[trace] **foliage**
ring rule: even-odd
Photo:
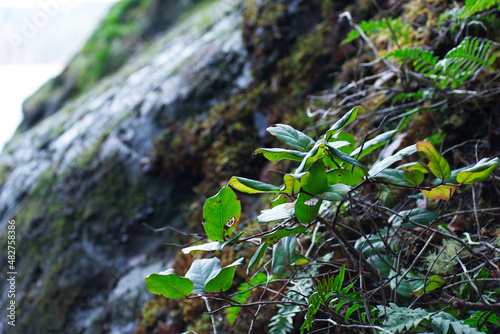
[[[430,323],[432,329],[435,333],[446,334],[475,334],[484,333],[466,324],[462,321],[457,321],[457,319],[448,313],[444,312],[439,312],[435,314],[432,314],[420,308],[416,309],[411,309],[403,307],[399,307],[395,304],[392,303],[388,306],[378,305],[379,317],[388,317],[383,323],[385,329],[394,333],[400,333],[406,330],[419,329],[425,323]]]
[[[406,317],[401,318],[397,305],[375,305],[361,297],[362,290],[355,279],[346,285],[348,275],[345,264],[327,279],[318,277],[318,267],[331,273],[328,262],[324,262],[297,246],[310,239],[310,249],[322,250],[317,241],[317,228],[327,229],[348,251],[351,261],[368,264],[365,269],[373,280],[397,293],[400,298],[410,298],[442,288],[445,282],[440,276],[429,276],[408,263],[402,271],[396,254],[407,238],[403,232],[421,226],[440,234],[444,238],[458,238],[430,227],[439,217],[438,213],[422,208],[394,211],[388,207],[384,209],[395,213],[388,220],[391,227],[374,235],[362,236],[353,247],[338,230],[338,218],[344,205],[352,206],[363,197],[363,188],[381,185],[418,191],[431,200],[449,201],[454,192],[467,184],[486,179],[500,163],[500,159],[484,159],[471,167],[455,171],[430,142],[421,141],[379,161],[367,169],[358,159],[360,155],[374,152],[373,147],[390,141],[394,131],[377,136],[370,141],[365,140],[360,144],[344,140],[351,138],[342,130],[356,121],[357,114],[364,109],[356,107],[339,119],[316,141],[306,134],[286,125],[271,126],[268,131],[292,149],[259,149],[255,153],[267,155],[272,160],[290,159],[294,161],[303,152],[302,159],[294,171],[283,176],[283,184],[279,186],[235,176],[219,193],[206,201],[203,211],[205,231],[211,242],[187,248],[184,253],[196,251],[222,251],[224,247],[242,247],[250,241],[260,244],[249,261],[247,272],[267,270],[274,274],[269,282],[282,283],[281,290],[287,289],[270,324],[270,333],[288,333],[292,331],[298,314],[305,311],[305,319],[301,328],[302,333],[314,327],[317,312],[325,313],[337,324],[359,323],[366,316],[366,311],[377,308],[391,311],[380,312],[379,318],[390,317],[384,324],[391,330],[410,329],[428,318],[428,314],[404,308]],[[241,298],[232,299],[223,293],[231,288],[236,266],[243,264],[243,258],[221,269],[219,258],[196,259],[184,277],[177,275],[171,270],[148,276],[146,282],[149,290],[169,298],[217,297],[227,300],[232,307],[243,308],[249,294],[242,294]],[[230,238],[231,234],[238,229],[241,209],[240,199],[232,189],[249,194],[273,193],[281,202],[257,218],[264,231],[256,234],[245,230]],[[446,328],[461,328],[455,318],[445,318],[441,321],[433,318],[432,326],[446,332]],[[390,167],[398,161],[414,157],[418,152],[422,160],[394,169]],[[259,268],[260,261],[270,249],[272,253],[271,261]],[[246,289],[267,289],[259,285],[241,285]],[[394,323],[391,315],[396,315],[405,322]],[[319,280],[313,290],[314,279]],[[455,251],[459,263],[459,252]]]
[[[499,329],[496,313],[500,292],[496,283],[498,252],[492,227],[480,219],[481,214],[496,210],[476,198],[478,190],[488,186],[483,181],[489,179],[495,188],[497,177],[493,174],[500,163],[497,152],[480,160],[479,150],[462,154],[457,148],[466,144],[447,141],[455,134],[446,133],[437,125],[438,133],[433,133],[427,117],[435,123],[442,122],[451,113],[471,104],[482,105],[480,98],[490,98],[500,91],[494,86],[497,67],[497,43],[492,39],[471,35],[464,37],[456,25],[466,26],[491,5],[484,2],[477,4],[467,1],[460,11],[444,6],[425,9],[437,20],[428,20],[425,27],[401,17],[389,17],[355,24],[350,15],[344,15],[354,28],[343,44],[358,44],[363,64],[357,68],[371,68],[370,76],[359,71],[340,85],[326,98],[312,97],[313,103],[308,113],[316,122],[310,131],[299,131],[287,124],[278,124],[267,129],[274,138],[287,146],[259,148],[254,153],[269,160],[271,169],[279,170],[281,177],[255,180],[233,175],[217,195],[208,199],[203,210],[206,243],[185,248],[184,253],[211,252],[216,254],[211,261],[231,251],[244,254],[247,275],[253,277],[238,286],[236,294],[228,294],[230,280],[226,280],[228,289],[205,289],[182,294],[187,299],[206,297],[219,305],[219,309],[209,312],[219,314],[225,309],[229,325],[224,325],[212,319],[213,328],[233,326],[237,315],[250,314],[250,331],[263,308],[274,312],[267,331],[274,333],[356,330],[360,332],[459,333],[478,333]],[[253,217],[240,206],[248,197],[239,193],[262,196],[260,216]],[[468,118],[483,125],[487,124],[486,116]],[[454,148],[452,155],[442,147]],[[475,161],[465,154],[475,153]],[[314,99],[322,104],[314,108]],[[477,82],[486,83],[483,89]],[[443,33],[436,30],[438,23]]]

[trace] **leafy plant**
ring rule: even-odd
[[[440,289],[446,284],[443,278],[420,272],[413,264],[402,264],[399,249],[404,248],[415,227],[431,230],[445,238],[456,237],[429,227],[438,219],[440,214],[428,208],[414,208],[409,210],[380,208],[393,213],[387,220],[388,227],[368,236],[359,225],[357,232],[361,235],[354,245],[348,241],[340,229],[339,216],[348,214],[363,198],[363,189],[380,186],[420,193],[429,199],[449,201],[455,192],[466,185],[487,179],[500,162],[498,158],[481,160],[473,166],[452,170],[448,162],[431,142],[422,141],[404,148],[368,166],[359,160],[391,141],[397,131],[387,131],[368,140],[367,135],[361,143],[355,143],[354,137],[343,131],[348,125],[355,125],[358,113],[366,112],[359,106],[348,112],[331,126],[316,140],[288,125],[279,124],[268,129],[277,139],[289,145],[291,149],[262,148],[255,151],[272,161],[287,159],[299,164],[292,172],[284,174],[282,184],[277,185],[235,176],[214,196],[208,199],[203,207],[204,229],[210,242],[184,248],[183,253],[223,251],[230,247],[242,249],[246,244],[259,245],[248,259],[247,273],[265,271],[273,273],[240,285],[238,297],[232,298],[224,293],[231,289],[236,269],[245,262],[244,257],[222,268],[218,258],[196,259],[183,278],[170,270],[148,276],[146,282],[149,291],[171,298],[215,298],[226,301],[236,311],[229,311],[229,323],[233,323],[236,315],[249,298],[248,289],[263,289],[264,294],[268,289],[268,284],[282,285],[273,298],[280,298],[275,316],[270,321],[270,333],[288,333],[294,330],[297,314],[305,312],[305,320],[300,328],[302,332],[312,328],[320,311],[338,326],[365,323],[368,308],[379,310],[378,318],[387,317],[383,324],[390,330],[417,329],[420,323],[431,319],[427,310],[401,308],[395,305],[374,305],[362,297],[364,275],[402,298],[408,299]],[[241,203],[235,191],[250,194],[270,194],[276,196],[269,208],[256,218],[263,230],[257,233],[247,230],[234,234],[238,229],[241,216]],[[312,251],[321,252],[322,244],[317,239],[319,229],[331,234],[347,254],[343,261],[353,263],[352,270],[363,276],[344,287],[348,274],[346,263],[340,266],[312,255]],[[442,312],[432,318],[431,325],[437,333],[447,333],[450,328],[461,333],[474,333],[469,326]],[[396,163],[410,159],[414,160],[395,168],[389,168]],[[270,260],[261,266],[261,260],[271,252]],[[319,278],[319,269],[326,272],[329,278]],[[306,240],[310,244],[307,251],[302,246]],[[420,155],[421,161],[416,160],[416,152]],[[375,326],[370,319],[367,326]],[[262,299],[260,306],[267,305]]]

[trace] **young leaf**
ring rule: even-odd
[[[261,259],[265,253],[270,244],[263,242],[262,242],[258,248],[256,252],[255,252],[250,260],[247,270],[247,275],[248,275],[250,271],[257,267]]]
[[[278,124],[274,127],[270,127],[266,130],[278,138],[281,141],[303,152],[307,152],[312,145],[314,144],[314,140],[310,138],[310,137],[288,125],[282,124]]]
[[[442,199],[446,201],[448,201],[454,193],[456,189],[456,187],[452,186],[443,185],[432,189],[428,191],[429,190],[422,190],[423,195],[430,199]]]
[[[175,274],[173,269],[169,269],[158,274],[154,273],[147,276],[145,280],[147,288],[150,292],[157,294],[162,295],[167,298],[175,299],[179,299],[187,297],[193,290],[194,286],[193,282],[189,278],[181,277]]]
[[[374,164],[369,171],[369,177],[374,177],[397,161],[401,161],[417,151],[416,145],[411,145],[399,151],[393,155],[382,160]]]
[[[362,109],[362,107],[358,106],[348,112],[339,120],[326,132],[325,139],[328,139],[332,137],[341,129],[345,126],[353,122],[355,119],[357,115],[358,110]]]
[[[231,264],[225,267],[214,277],[208,281],[205,285],[205,290],[208,292],[219,292],[226,291],[231,288],[235,272],[236,266],[243,264],[243,258],[240,258]]]
[[[233,190],[228,187],[223,187],[219,192],[219,193],[212,197],[207,199],[203,208],[203,216],[205,220],[204,228],[208,238],[214,241],[218,241],[225,240],[228,235],[234,230],[241,213],[241,204]]]
[[[280,187],[262,182],[241,177],[233,176],[228,183],[228,187],[229,186],[241,192],[250,194],[263,193],[276,193],[280,191]]]
[[[457,176],[457,181],[462,184],[468,184],[480,181],[485,179],[490,176],[493,171],[498,164],[500,164],[500,159],[496,158],[492,160],[487,159],[489,158],[485,158],[480,160],[476,165],[461,172]]]
[[[451,171],[450,167],[448,163],[444,158],[434,147],[431,142],[425,142],[421,141],[416,144],[417,149],[421,157],[426,158],[430,161],[427,166],[432,173],[439,179],[444,180],[448,179],[451,175]]]
[[[259,148],[253,153],[256,154],[260,153],[263,154],[265,158],[271,161],[278,161],[283,159],[287,159],[297,161],[301,161],[307,154],[304,152],[279,148]]]

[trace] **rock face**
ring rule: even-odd
[[[145,292],[144,276],[163,267],[161,263],[152,263],[150,259],[162,246],[168,234],[154,234],[141,223],[155,227],[183,225],[178,205],[189,199],[192,193],[158,174],[147,174],[149,153],[154,139],[165,126],[209,109],[249,83],[248,73],[244,71],[247,57],[240,31],[241,17],[237,9],[238,1],[225,1],[209,3],[187,15],[125,65],[122,69],[62,108],[40,109],[37,118],[24,125],[25,132],[12,139],[0,158],[0,235],[3,249],[7,248],[7,221],[16,221],[16,276],[17,333],[129,333],[134,331],[134,322],[143,304],[152,296]],[[2,333],[9,329],[3,317],[0,327]],[[2,308],[7,307],[7,295],[2,294]],[[7,267],[6,258],[2,257],[2,269]],[[3,292],[7,282],[1,282]]]

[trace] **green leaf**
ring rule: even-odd
[[[447,201],[449,200],[454,193],[456,189],[457,188],[453,186],[443,185],[434,188],[430,190],[422,190],[423,195],[430,199],[441,199]]]
[[[303,192],[301,192],[298,197],[295,203],[295,214],[300,223],[308,224],[314,220],[318,214],[320,209],[321,204],[321,200],[315,197]]]
[[[356,148],[350,155],[352,157],[357,157],[357,159],[361,159],[364,156],[370,153],[376,149],[384,145],[387,141],[391,139],[397,131],[398,130],[393,130],[381,134],[372,139],[367,141],[363,146],[363,151],[362,149],[361,153],[359,157],[356,156],[359,154],[361,147]]]
[[[349,318],[352,313],[361,308],[363,308],[363,306],[359,304],[355,304],[351,306],[346,310],[344,321],[347,323]]]
[[[235,272],[236,266],[243,264],[243,258],[240,258],[231,264],[225,267],[214,277],[207,282],[206,281],[205,290],[208,292],[219,292],[226,291],[231,288]]]
[[[348,112],[340,119],[326,132],[325,139],[328,139],[332,137],[340,130],[345,126],[353,122],[356,118],[358,110],[362,109],[364,107],[357,106]]]
[[[280,191],[280,187],[262,182],[241,177],[233,176],[228,183],[228,187],[229,186],[241,192],[250,194],[263,193],[276,193]]]
[[[222,269],[218,258],[214,258],[210,259],[195,259],[190,268],[186,274],[186,278],[190,279],[194,285],[193,294],[201,294],[207,292],[215,292],[228,290],[231,285],[234,273],[235,266],[243,264],[243,258],[240,259]]]
[[[258,223],[266,223],[275,221],[288,219],[294,216],[295,212],[294,207],[295,203],[283,203],[285,204],[280,204],[276,206],[271,209],[266,210],[262,210],[261,214],[257,217]]]
[[[457,181],[462,184],[468,184],[477,182],[485,179],[490,176],[493,171],[498,164],[500,164],[500,159],[496,158],[492,160],[488,159],[489,158],[484,158],[477,163],[472,167],[465,170],[459,173],[457,177]]]
[[[430,142],[434,145],[439,145],[446,136],[446,133],[444,133],[441,131],[429,137],[425,138],[424,142],[425,141],[429,141]]]
[[[256,252],[255,252],[250,260],[247,270],[247,275],[248,275],[250,271],[257,267],[261,259],[265,253],[270,244],[264,242],[262,243],[261,243]]]
[[[417,151],[416,145],[411,145],[399,151],[393,155],[382,160],[374,164],[369,171],[369,177],[374,177],[397,161],[401,161]]]
[[[147,276],[145,280],[147,288],[150,292],[160,295],[162,295],[167,298],[175,299],[179,299],[187,297],[193,290],[194,286],[193,282],[188,278],[177,276],[172,268],[158,274],[154,273]]]
[[[424,179],[424,175],[421,171],[417,170],[412,170],[414,171],[404,171],[403,175],[412,185],[416,186],[420,185],[423,181]]]
[[[437,315],[442,315],[440,316],[436,316],[432,317],[431,326],[435,334],[485,334],[485,333],[474,328],[468,325],[463,323],[452,316],[448,314],[446,318],[443,315],[448,313],[441,312]]]
[[[267,274],[259,273],[253,277],[250,283],[244,281],[237,289],[238,293],[231,297],[238,303],[245,303],[251,296],[252,292],[252,288],[251,284],[253,285],[257,285],[262,283],[267,282]],[[242,307],[232,307],[227,309],[226,313],[226,317],[231,326],[233,326],[236,319],[241,308]]]
[[[411,162],[403,165],[399,165],[401,166],[397,167],[406,171],[419,171],[425,174],[429,173],[429,171],[422,163],[418,162]]]
[[[367,262],[371,264],[373,268],[385,276],[389,276],[392,270],[391,266],[388,265],[392,263],[392,262],[388,256],[384,254],[376,254],[372,255],[367,258]]]
[[[304,322],[301,327],[301,333],[302,333],[306,330],[310,330],[312,326],[312,322],[315,314],[316,314],[319,309],[320,305],[321,305],[320,298],[317,292],[314,292],[309,298],[308,303],[308,307]]]
[[[263,154],[265,158],[271,161],[278,161],[283,159],[287,159],[297,161],[301,161],[307,154],[304,152],[279,148],[259,148],[253,153],[256,154],[260,153]]]
[[[377,178],[381,178],[383,181],[392,183],[400,185],[407,185],[411,186],[413,184],[405,178],[403,170],[394,169],[390,168],[387,168],[376,175]]]
[[[319,160],[310,167],[309,171],[310,175],[308,184],[303,187],[310,194],[314,195],[318,194],[328,187],[328,180],[325,167],[322,160]]]
[[[333,147],[329,144],[327,144],[329,150],[333,155],[341,160],[353,165],[354,165],[360,168],[364,171],[367,176],[368,172],[364,166],[357,160],[353,158],[339,150]]]
[[[423,287],[414,293],[417,296],[425,292],[428,292],[442,287],[445,283],[445,282],[441,277],[436,275],[432,275],[425,284],[425,287]]]
[[[345,273],[345,263],[341,268],[338,275],[336,276],[332,287],[332,291],[336,292],[340,292],[342,289],[342,285],[344,281]]]
[[[448,163],[444,158],[434,147],[431,142],[425,142],[421,141],[416,144],[416,147],[421,157],[426,158],[430,161],[427,165],[428,169],[439,179],[444,180],[448,179],[451,175],[451,171],[450,167]]]
[[[413,228],[416,226],[410,222],[412,222],[423,225],[426,225],[434,221],[436,214],[435,212],[427,210],[423,208],[417,208],[410,210],[404,210],[400,211],[397,215],[395,214],[390,217],[388,221],[393,226],[399,226],[407,228],[408,227]]]
[[[300,225],[293,228],[281,228],[263,237],[262,236],[262,241],[271,245],[275,244],[284,237],[291,236],[289,235],[294,235],[305,232],[307,229],[307,227],[303,225]]]
[[[280,189],[281,193],[293,194],[297,193],[300,189],[301,188],[309,183],[310,173],[308,172],[304,172],[306,173],[294,174],[286,174],[284,177],[284,184]]]
[[[349,145],[335,146],[337,148],[341,149],[341,151],[347,154],[351,154],[354,148],[355,143],[355,139],[353,134],[346,132],[339,132],[337,135],[337,140],[333,143],[331,138],[329,141],[331,144],[342,143],[349,143]]]
[[[289,202],[289,198],[284,194],[279,194],[275,199],[270,202],[270,208],[273,208],[281,204],[285,204]]]
[[[272,263],[273,270],[274,274],[280,277],[283,277],[287,268],[294,262],[294,255],[296,247],[296,236],[292,235],[284,238],[279,241],[275,246],[273,254]]]
[[[275,136],[281,141],[303,152],[307,152],[314,143],[313,139],[301,132],[296,130],[292,127],[288,125],[282,124],[277,124],[276,126],[267,128],[268,132]]]
[[[315,162],[322,156],[324,152],[324,148],[326,147],[326,141],[323,139],[319,139],[310,151],[306,155],[297,169],[294,174],[300,174],[304,172]]]
[[[349,169],[336,169],[328,171],[327,170],[328,184],[332,185],[337,184],[344,184],[350,186],[354,186],[358,184],[363,181],[363,177],[364,175],[363,171],[359,168],[354,168],[353,172]]]
[[[201,294],[205,292],[205,287],[206,283],[216,276],[221,270],[220,260],[217,258],[213,258],[209,259],[198,259],[194,260],[192,264],[185,277],[190,279],[194,285],[193,294]]]
[[[336,184],[331,186],[330,186],[318,194],[318,199],[319,198],[330,201],[338,201],[345,200],[347,199],[347,195],[351,189],[352,188],[344,184]]]
[[[228,187],[223,187],[216,195],[207,199],[203,208],[203,216],[205,220],[204,228],[208,238],[215,241],[225,240],[228,235],[234,230],[241,213],[241,204],[233,190]]]

